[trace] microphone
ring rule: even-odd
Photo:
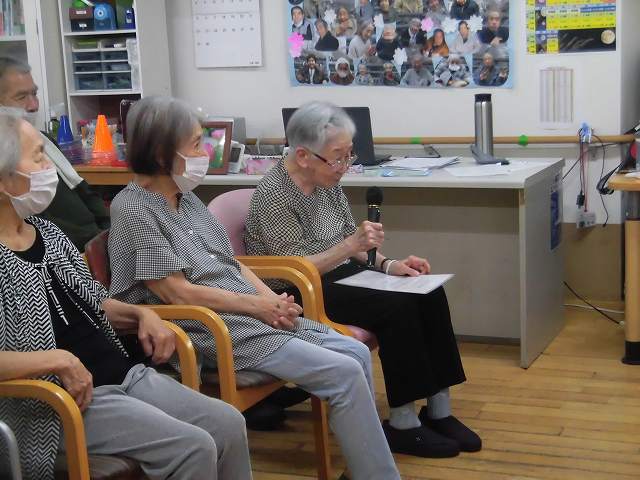
[[[383,200],[383,193],[381,188],[377,187],[369,187],[366,192],[366,201],[368,206],[367,213],[368,221],[376,223],[380,221],[380,206]],[[376,256],[376,247],[367,251],[367,268],[374,268]]]

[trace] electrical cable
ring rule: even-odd
[[[576,292],[565,280],[564,284],[570,292],[574,295],[579,299],[591,307],[596,311],[608,319],[612,322],[618,325],[622,325],[622,322],[616,320],[610,316],[601,309],[588,301],[583,297]]]
[[[576,304],[570,303],[566,303],[562,305],[565,307],[571,307],[584,309],[596,311],[591,307],[587,305]],[[620,310],[616,310],[599,307],[598,307],[601,311],[609,313],[618,314],[624,314],[625,312]]]
[[[599,142],[602,149],[602,161],[600,177],[599,176],[598,185],[604,174],[605,159],[606,155],[606,148],[600,137],[596,135],[593,135]],[[606,216],[605,220],[602,225],[603,228],[608,224],[609,214],[608,210],[604,201],[603,194],[599,189],[597,189],[603,208],[605,212]]]

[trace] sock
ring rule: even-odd
[[[445,418],[451,415],[451,411],[449,395],[449,389],[445,388],[433,396],[428,397],[427,412],[428,417],[435,420]]]
[[[390,413],[389,424],[396,429],[403,430],[420,427],[421,423],[415,411],[415,406],[413,401],[400,407],[390,408]]]

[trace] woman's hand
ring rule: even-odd
[[[173,331],[165,326],[162,319],[152,310],[147,308],[141,307],[138,316],[138,328],[137,335],[144,352],[147,357],[151,356],[152,363],[157,364],[166,363],[174,353],[175,349],[175,335]]]
[[[431,267],[427,260],[416,256],[411,255],[403,260],[395,260],[389,268],[388,274],[398,276],[416,276],[430,273]]]
[[[380,248],[384,240],[384,231],[381,223],[376,223],[368,221],[363,221],[354,234],[353,234],[345,239],[352,252],[352,255],[369,250],[373,248]]]
[[[54,350],[52,353],[56,356],[52,361],[55,366],[53,372],[60,380],[65,390],[71,395],[82,413],[83,413],[92,401],[93,383],[91,374],[77,357],[71,353],[65,350]]]
[[[264,323],[277,329],[288,330],[293,330],[296,326],[298,317],[302,312],[302,307],[298,305],[294,302],[294,297],[283,292],[281,295],[267,296],[256,296],[256,306],[255,317]]]

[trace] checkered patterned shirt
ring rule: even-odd
[[[146,287],[144,281],[162,279],[181,271],[189,282],[244,294],[257,295],[255,287],[242,276],[239,263],[234,259],[231,245],[225,229],[209,212],[195,194],[189,192],[179,198],[177,211],[172,210],[164,196],[149,191],[132,182],[116,196],[111,206],[112,224],[109,237],[109,250],[112,274],[111,293],[114,298],[133,304],[161,304],[161,300]],[[241,314],[218,312],[228,327],[231,335],[236,370],[250,368],[295,337],[317,345],[323,343],[319,332],[327,333],[327,326],[300,317],[296,330],[291,332],[272,328],[259,320]],[[215,342],[211,333],[197,321],[176,321],[190,336],[197,350],[211,360],[215,361]]]
[[[321,253],[343,241],[348,236],[352,235],[357,230],[347,199],[339,185],[329,188],[316,187],[310,195],[305,195],[293,181],[281,161],[268,172],[258,185],[252,198],[246,223],[245,242],[248,255],[289,255],[306,256]]]

